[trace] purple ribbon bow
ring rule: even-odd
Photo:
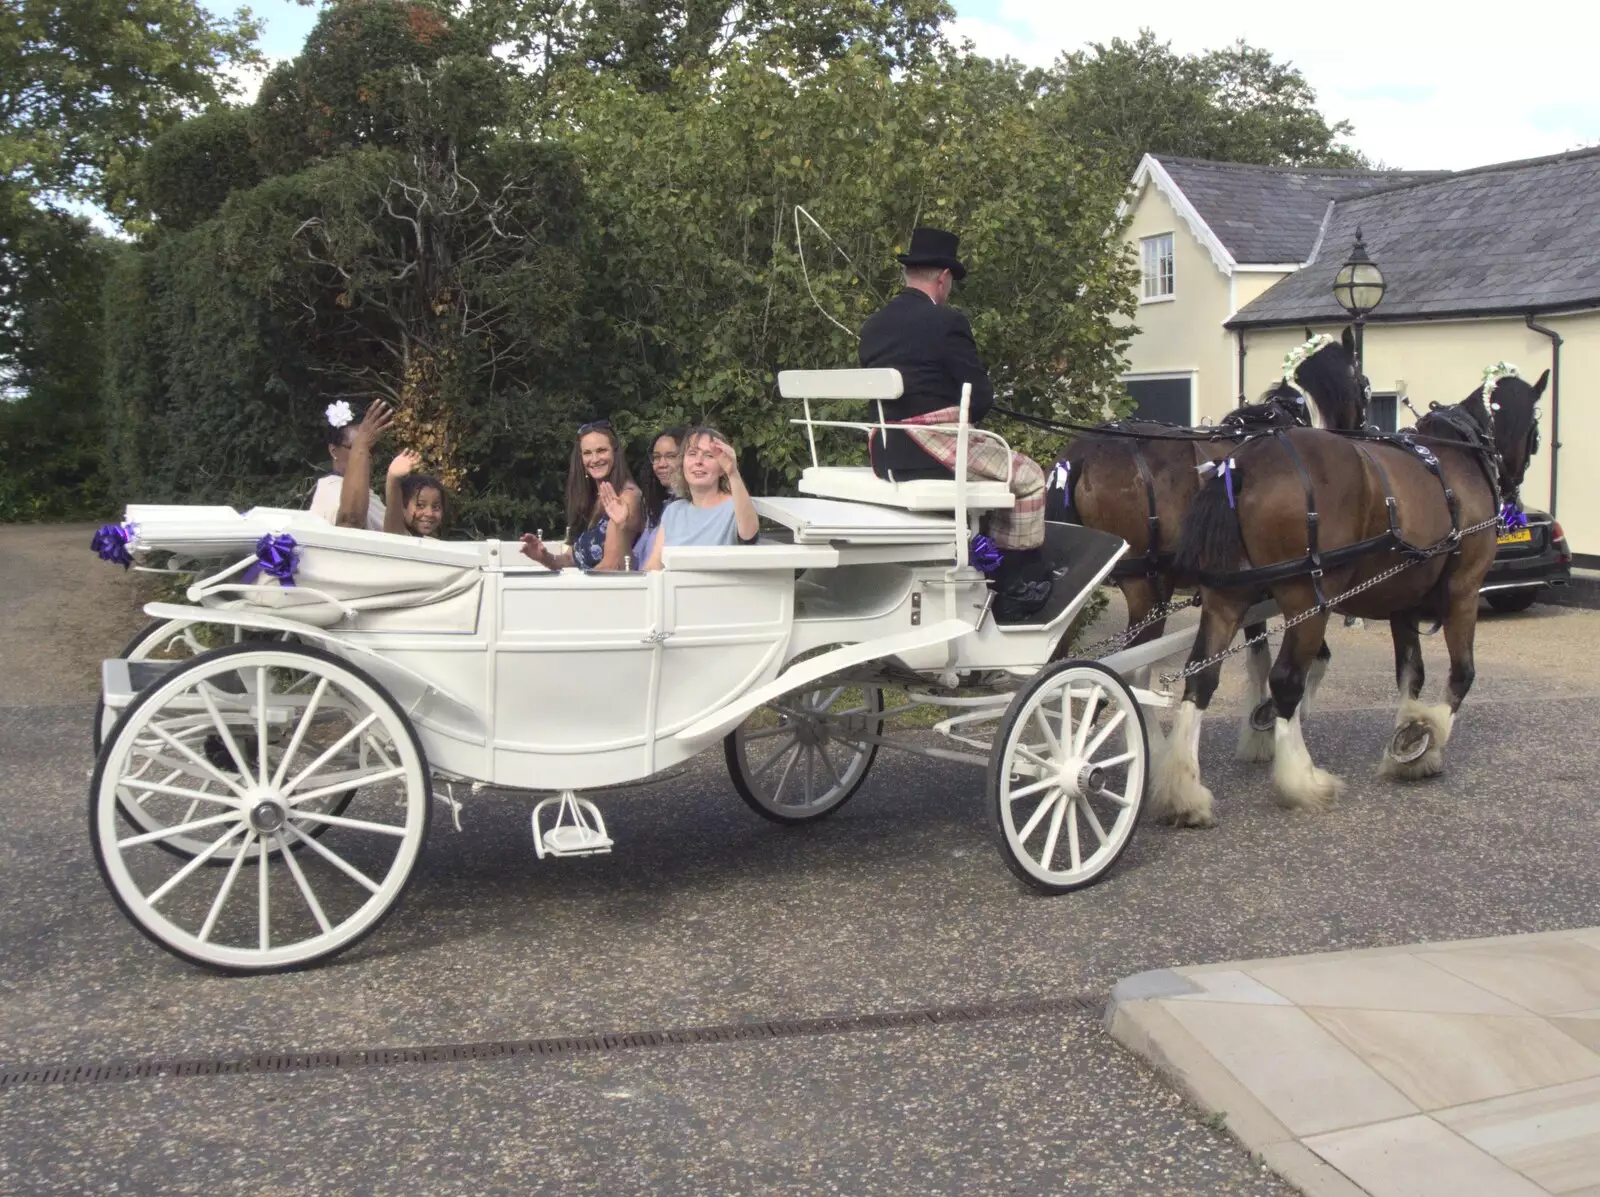
[[[989,537],[979,534],[971,539],[969,547],[969,562],[987,576],[992,577],[1002,562],[1002,553]]]
[[[1506,502],[1502,505],[1499,515],[1500,522],[1506,529],[1514,529],[1526,527],[1528,523],[1527,517],[1517,506],[1510,502]]]
[[[259,540],[256,547],[257,564],[250,567],[244,575],[244,580],[252,584],[262,572],[279,580],[284,587],[294,586],[293,576],[297,566],[297,549],[293,537],[287,534],[267,534]]]
[[[103,560],[122,565],[125,570],[132,565],[132,558],[127,546],[136,531],[132,524],[108,524],[102,526],[93,536],[91,547]]]

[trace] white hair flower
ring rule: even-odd
[[[340,400],[329,405],[326,409],[326,417],[329,424],[335,428],[341,428],[353,421],[353,413],[348,401]]]
[[[1285,355],[1282,368],[1283,380],[1288,386],[1299,394],[1303,402],[1305,391],[1299,384],[1296,376],[1299,368],[1307,359],[1327,345],[1334,343],[1335,338],[1327,334],[1317,334],[1292,350]]]

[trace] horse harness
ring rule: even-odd
[[[1177,554],[1175,550],[1160,551],[1161,529],[1153,474],[1143,453],[1138,439],[1129,437],[1128,444],[1145,494],[1147,510],[1147,546],[1143,558],[1123,558],[1113,568],[1109,577],[1115,580],[1138,576],[1153,580],[1170,571],[1174,566]],[[1273,404],[1262,404],[1263,413],[1253,419],[1242,417],[1236,412],[1224,418],[1223,423],[1237,430],[1233,435],[1244,435],[1245,442],[1253,438],[1248,431],[1252,426],[1267,425],[1275,431],[1281,431],[1285,410]],[[1288,410],[1287,414],[1292,426],[1304,426],[1310,419]],[[1191,444],[1211,443],[1216,437],[1207,437],[1204,442],[1199,438],[1191,438]],[[1110,426],[1115,427],[1121,421],[1112,421]]]
[[[1294,577],[1309,576],[1319,609],[1330,606],[1322,585],[1324,573],[1374,553],[1390,551],[1406,554],[1414,564],[1446,552],[1457,554],[1462,536],[1459,499],[1444,477],[1438,457],[1410,433],[1385,434],[1367,430],[1351,440],[1354,448],[1374,469],[1383,487],[1388,526],[1383,533],[1323,553],[1319,544],[1319,518],[1312,483],[1300,455],[1282,429],[1269,432],[1284,449],[1301,482],[1306,502],[1307,551],[1304,556],[1227,574],[1201,573],[1200,581],[1208,587],[1233,589],[1265,586]],[[1440,484],[1452,527],[1445,537],[1429,546],[1412,545],[1402,534],[1397,504],[1386,468],[1368,446],[1375,441],[1413,453]],[[1470,413],[1457,406],[1437,409],[1430,413],[1463,437],[1459,446],[1470,450],[1484,472],[1492,493],[1499,498],[1499,455],[1486,431]]]

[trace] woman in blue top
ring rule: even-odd
[[[666,546],[751,544],[758,538],[759,522],[755,507],[739,473],[736,454],[720,433],[708,427],[691,428],[681,441],[676,486],[681,501],[670,503],[663,509],[660,526],[647,568],[654,571],[663,568],[663,551]]]
[[[570,549],[560,555],[551,552],[535,534],[523,534],[521,552],[553,571],[573,565],[584,570],[622,570],[643,521],[641,492],[632,480],[618,437],[607,420],[581,425],[570,461],[566,492],[566,511]]]

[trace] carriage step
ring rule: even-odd
[[[114,710],[121,710],[141,691],[163,678],[185,662],[177,660],[135,661],[118,658],[103,660],[102,665],[102,697],[105,707]]]
[[[541,860],[548,856],[581,856],[608,853],[614,843],[607,833],[601,812],[593,802],[578,797],[571,791],[564,791],[560,796],[545,799],[535,806],[532,816],[532,829],[537,857]],[[553,822],[549,828],[542,827],[541,817],[553,804],[556,808]]]

